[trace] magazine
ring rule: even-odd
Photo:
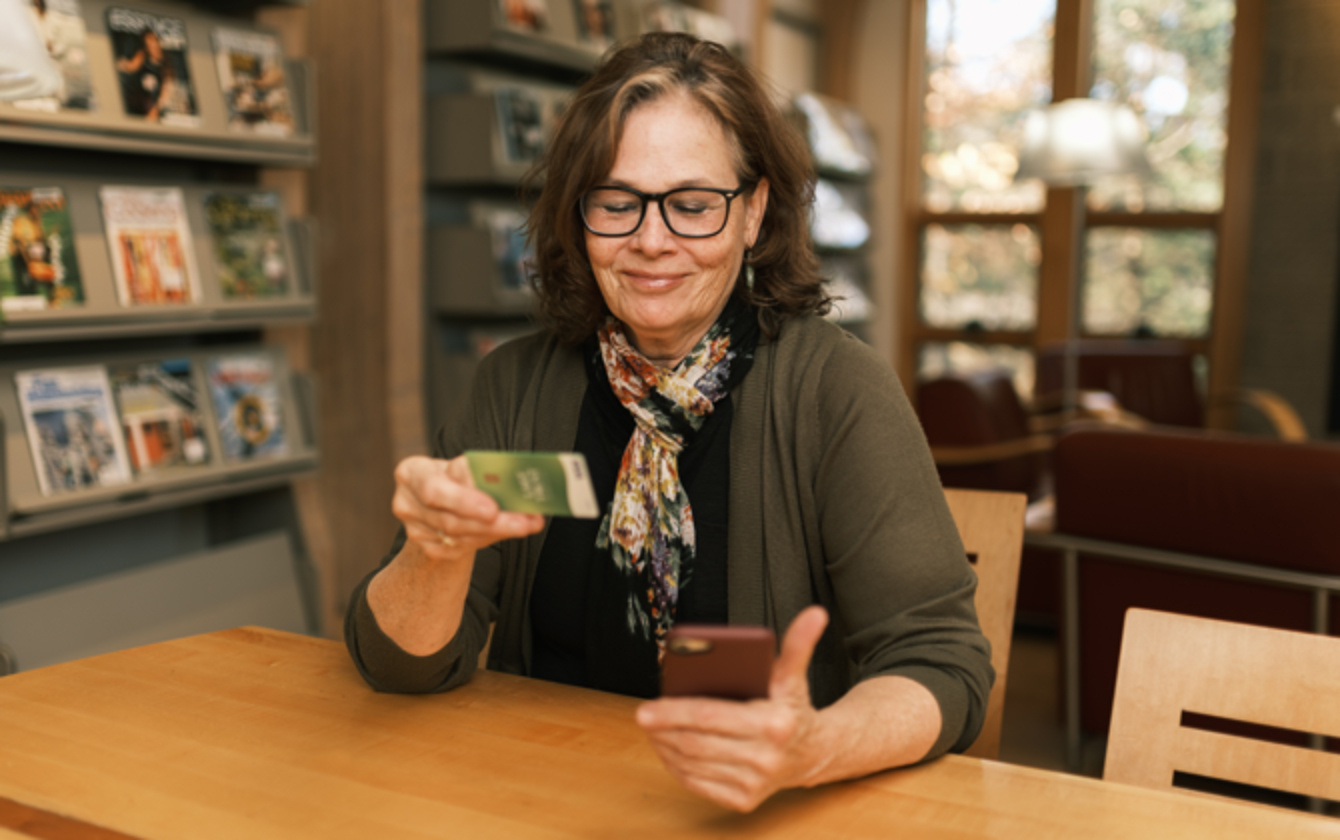
[[[126,114],[165,124],[196,126],[200,120],[188,66],[186,25],[181,19],[161,16],[120,7],[111,7],[106,10],[107,27]]]
[[[107,372],[102,366],[25,371],[15,374],[22,412],[41,492],[50,495],[87,488],[125,483],[131,479],[130,467],[114,411]]]
[[[180,188],[150,188],[106,186],[99,190],[107,239],[109,244],[119,300],[125,306],[144,304],[177,304],[199,301],[200,294],[191,236],[187,223],[183,194]]]
[[[573,0],[576,16],[578,38],[582,42],[603,50],[615,41],[613,0]]]
[[[182,358],[169,360],[110,366],[109,375],[120,417],[132,468],[137,474],[175,465],[204,465],[209,458],[200,403],[190,361]]]
[[[545,138],[544,104],[534,93],[519,87],[501,87],[494,92],[506,160],[515,163],[531,164],[543,153]]]
[[[215,260],[222,294],[225,299],[247,299],[284,296],[289,288],[291,265],[286,244],[280,196],[270,192],[244,193],[220,193],[208,193],[205,198],[206,214],[213,239]]]
[[[841,185],[820,177],[815,184],[813,209],[811,217],[811,231],[815,245],[822,248],[859,248],[869,240],[870,228],[860,209],[861,190],[848,184]]]
[[[280,398],[280,392],[272,359],[264,353],[215,357],[207,363],[207,378],[225,460],[232,461],[284,456],[288,450]]]
[[[28,9],[38,34],[59,69],[61,77],[61,90],[52,95],[13,102],[17,107],[54,112],[64,109],[89,111],[95,108],[87,54],[87,32],[78,0],[22,0]]]
[[[75,251],[75,242],[65,195],[60,188],[0,188],[0,313],[81,305],[84,301],[84,293]]]
[[[808,93],[796,95],[794,104],[805,118],[808,142],[817,167],[852,175],[869,175],[873,170],[875,159],[874,144],[863,119],[855,110],[836,101]]]
[[[646,0],[642,7],[643,29],[649,31],[683,32],[692,34],[704,40],[714,41],[736,52],[741,46],[733,25],[728,18],[673,0]]]
[[[497,0],[502,19],[507,26],[529,32],[542,32],[548,28],[548,7],[547,0]]]
[[[286,80],[283,50],[276,35],[248,30],[214,28],[212,35],[217,70],[228,113],[229,130],[284,136],[292,135],[294,127],[291,99]]]
[[[487,223],[490,230],[492,251],[502,288],[509,292],[526,292],[529,288],[527,281],[528,265],[535,257],[527,241],[524,228],[526,221],[525,215],[518,210],[502,208],[486,210]]]

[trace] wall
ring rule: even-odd
[[[1340,4],[1330,0],[1270,0],[1266,8],[1267,23],[1250,269],[1247,292],[1241,385],[1272,389],[1294,404],[1313,437],[1324,434],[1331,369],[1332,340],[1336,325],[1337,238],[1340,233],[1340,128],[1336,121],[1336,108],[1340,106]],[[1253,426],[1254,418],[1243,416],[1242,426]]]

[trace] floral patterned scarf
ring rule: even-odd
[[[753,309],[733,300],[696,346],[672,371],[657,367],[633,347],[621,323],[611,316],[597,334],[602,358],[612,391],[633,417],[637,426],[623,454],[612,503],[600,528],[596,547],[610,552],[613,564],[627,585],[626,628],[633,641],[655,642],[658,662],[663,655],[666,635],[674,623],[679,592],[694,564],[696,539],[692,509],[679,477],[678,455],[721,399],[751,366],[759,327]]]

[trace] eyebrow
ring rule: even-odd
[[[717,187],[707,179],[693,178],[677,182],[662,190],[655,192],[666,192],[678,189],[694,187]],[[601,185],[615,187],[627,187],[639,190],[643,192],[653,192],[637,186],[625,180],[612,178],[607,178]]]

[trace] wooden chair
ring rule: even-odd
[[[1023,494],[946,488],[945,495],[965,548],[974,564],[979,580],[975,602],[982,631],[991,644],[991,661],[997,675],[989,699],[986,719],[981,732],[966,754],[982,758],[996,759],[999,751],[1020,558],[1022,547],[1026,498]]]
[[[1184,712],[1332,737],[1340,735],[1340,638],[1133,608],[1127,614],[1104,779],[1156,788],[1171,788],[1175,771],[1331,800],[1340,800],[1340,754],[1186,727]]]

